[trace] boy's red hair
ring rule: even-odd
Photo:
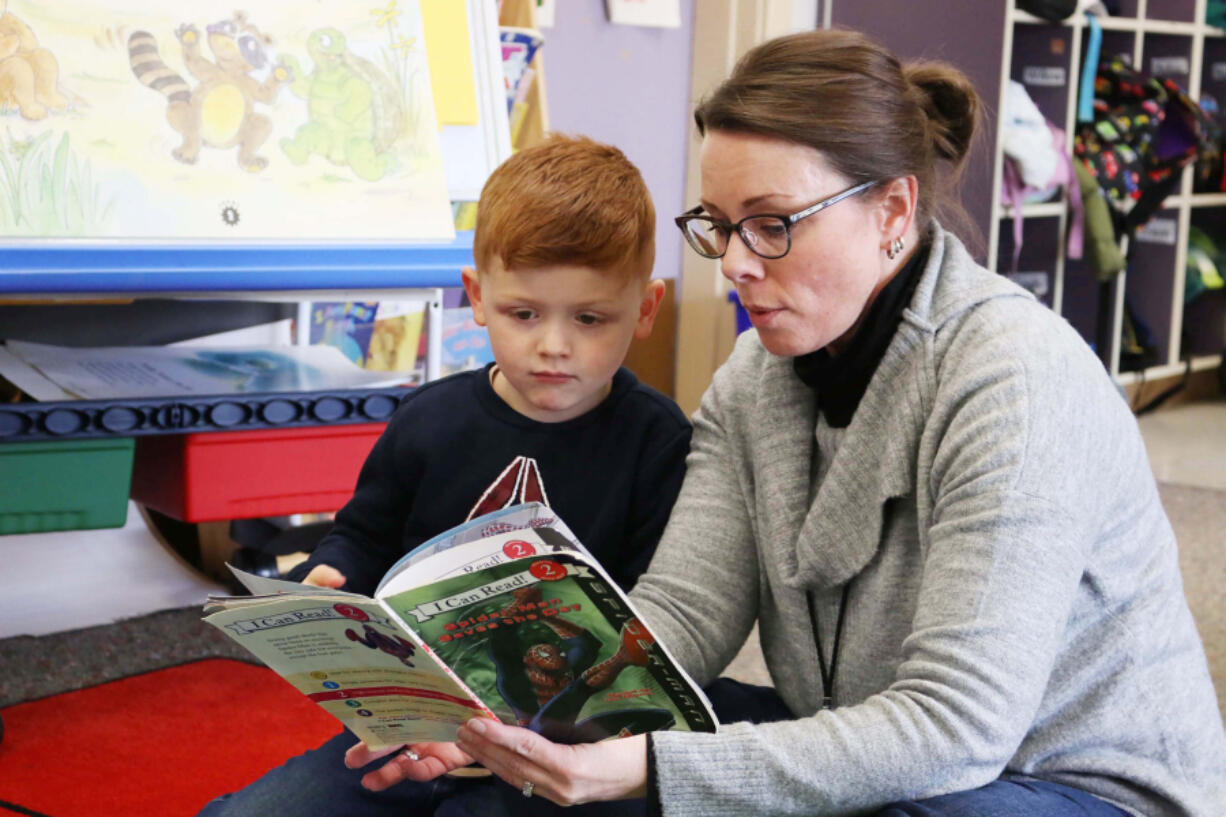
[[[515,153],[491,174],[481,193],[476,222],[473,253],[479,271],[496,258],[506,270],[525,270],[564,263],[632,276],[649,277],[654,261],[655,208],[639,170],[616,148],[582,137],[553,134],[542,143]]]

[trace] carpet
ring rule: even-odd
[[[0,815],[16,814],[52,817],[191,816],[215,797],[248,784],[273,767],[336,734],[339,723],[270,670],[227,658],[210,658],[10,706],[0,711],[6,729],[0,747]]]
[[[260,666],[264,665],[221,631],[202,620],[200,603],[189,607],[156,612],[109,623],[37,636],[17,636],[0,640],[0,708],[208,658],[230,658]]]

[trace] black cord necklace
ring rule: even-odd
[[[822,647],[815,600],[812,592],[806,592],[806,598],[819,661],[819,669],[823,685],[822,709],[833,709],[835,675],[837,671],[839,652],[850,586],[849,582],[843,586],[837,615],[835,632],[829,665],[827,665]]]

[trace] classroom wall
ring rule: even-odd
[[[688,97],[694,0],[682,0],[682,27],[676,30],[614,25],[607,21],[604,0],[563,0],[557,3],[555,27],[542,30],[546,38],[543,54],[550,130],[583,134],[618,147],[639,167],[653,196],[657,214],[657,277],[676,278],[680,269],[681,237],[671,219],[685,209],[684,192],[687,147],[692,134]]]
[[[926,0],[923,12],[889,13],[893,2],[854,0],[833,0],[831,19],[833,25],[862,31],[876,38],[905,60],[920,59],[947,60],[965,72],[987,105],[982,116],[980,138],[971,151],[962,185],[962,205],[981,235],[968,237],[973,255],[982,262],[985,258],[991,215],[992,159],[996,136],[996,101],[1000,94],[1001,61],[1000,49],[1006,3],[981,3],[971,15],[964,0]]]

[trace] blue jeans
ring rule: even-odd
[[[541,797],[524,798],[519,791],[495,777],[459,779],[444,776],[427,783],[404,782],[378,794],[364,789],[359,782],[365,771],[350,771],[343,766],[344,752],[358,740],[346,730],[315,749],[293,758],[244,789],[210,802],[198,817],[271,817],[300,815],[304,817],[413,817],[428,815],[436,817],[481,817],[501,815],[561,815],[563,810]],[[584,806],[581,815],[596,817],[620,815],[646,815],[644,800]],[[381,760],[369,767],[376,769]]]
[[[978,789],[935,797],[919,801],[909,801],[893,803],[875,813],[872,817],[1130,817],[1127,813],[1083,791],[1051,782],[1032,779],[1005,777]]]
[[[646,801],[641,799],[589,804],[563,809],[540,797],[524,798],[519,790],[494,777],[466,779],[443,777],[427,783],[405,782],[379,794],[362,788],[359,782],[365,771],[348,770],[343,763],[344,752],[358,740],[346,730],[317,748],[294,758],[238,792],[213,800],[197,817],[275,817],[280,814],[299,817],[485,817],[555,815],[559,817],[617,817],[646,815]],[[771,688],[758,687],[720,678],[705,689],[720,722],[750,721],[761,722],[783,720],[794,717]]]

